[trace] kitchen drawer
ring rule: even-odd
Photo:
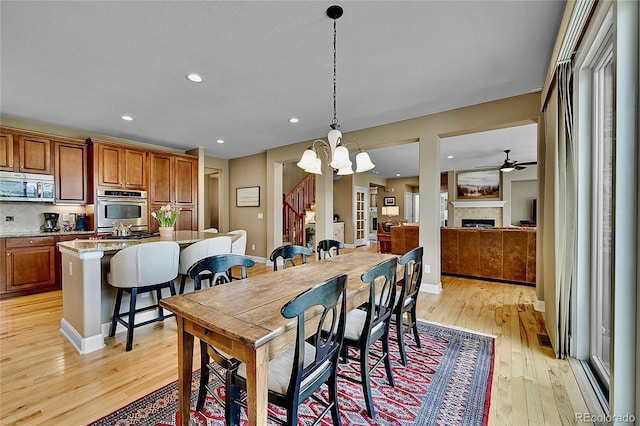
[[[46,236],[41,237],[34,237],[12,238],[6,238],[6,249],[15,248],[27,247],[44,246],[51,246],[55,245],[55,236]]]

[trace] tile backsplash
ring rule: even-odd
[[[48,203],[12,202],[0,202],[0,234],[6,234],[39,231],[44,223],[44,212],[60,213],[60,225],[62,225],[62,215],[69,213],[89,213],[86,206],[82,205],[56,205]],[[13,221],[7,221],[7,217],[13,217]]]

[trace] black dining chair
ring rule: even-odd
[[[402,282],[400,283],[401,290],[396,299],[396,304],[394,313],[397,335],[398,346],[402,364],[406,366],[408,364],[404,344],[404,334],[408,331],[412,331],[418,348],[421,347],[417,325],[416,314],[418,296],[422,279],[423,263],[423,247],[417,247],[399,258],[398,263],[404,266],[404,272]],[[405,312],[407,315],[407,323],[405,323],[404,318]]]
[[[313,251],[307,247],[290,244],[281,246],[273,250],[270,256],[270,259],[273,263],[273,270],[276,271],[278,270],[277,262],[279,258],[282,258],[282,269],[286,268],[288,262],[292,266],[296,266],[294,259],[300,256],[302,265],[307,263],[307,256],[313,256]]]
[[[337,388],[337,374],[339,359],[344,332],[346,313],[346,288],[347,276],[343,274],[334,277],[301,293],[282,307],[281,312],[284,318],[297,318],[295,347],[288,350],[269,362],[268,383],[268,401],[286,409],[286,421],[269,415],[273,421],[291,426],[298,424],[298,406],[311,396],[325,408],[317,417],[315,425],[330,411],[334,425],[341,425],[338,403]],[[246,391],[246,365],[242,364],[232,373],[231,390],[233,425],[239,424],[242,401],[238,398],[241,389]],[[324,383],[327,383],[329,397],[327,402],[314,394]],[[311,333],[307,332],[306,327],[312,327],[316,330]],[[308,315],[313,311],[317,315]],[[325,330],[333,330],[328,334]],[[305,313],[309,316],[306,320]]]
[[[201,340],[200,344],[201,364],[201,375],[196,410],[201,411],[204,407],[207,391],[225,410],[225,418],[229,425],[231,403],[228,397],[223,401],[217,394],[214,387],[209,382],[211,372],[224,384],[228,392],[230,388],[231,371],[239,366],[241,362],[213,346],[209,345]],[[232,267],[241,267],[241,279],[247,278],[247,268],[255,266],[255,261],[245,256],[234,254],[222,254],[208,257],[197,262],[189,268],[187,274],[197,284],[196,288],[200,288],[199,281],[203,276],[203,272],[212,276],[213,285],[225,284],[232,281],[231,271]],[[224,374],[219,370],[218,366],[224,367]],[[211,364],[210,360],[214,360],[215,364]]]
[[[331,257],[334,255],[331,253],[335,252],[335,255],[340,255],[339,250],[344,248],[344,244],[339,241],[330,239],[326,239],[318,242],[316,251],[318,255],[318,260],[323,260],[321,259]]]
[[[393,257],[379,264],[370,269],[361,276],[362,281],[369,283],[369,302],[347,313],[345,334],[342,351],[343,358],[359,361],[361,381],[368,414],[372,420],[375,416],[375,410],[372,397],[369,375],[377,368],[380,363],[384,362],[389,385],[394,386],[389,355],[389,327],[395,304],[397,279],[396,278],[397,258]],[[379,339],[382,343],[382,352],[374,353],[369,350]],[[347,350],[351,347],[359,351],[358,357],[351,356]],[[376,358],[375,363],[369,369],[369,359],[370,355]],[[355,378],[340,374],[340,377],[355,382],[359,382]],[[377,298],[376,294],[381,294]]]
[[[247,276],[247,268],[255,266],[255,261],[245,256],[241,255],[228,253],[210,256],[200,260],[191,265],[187,271],[186,276],[194,280],[194,289],[201,289],[201,278],[210,279],[211,285],[215,285],[232,281],[235,278],[231,276],[231,269],[235,266],[241,268],[241,275],[240,279],[245,279]]]

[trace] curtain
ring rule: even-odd
[[[558,135],[556,171],[555,212],[555,222],[564,225],[556,227],[555,233],[556,251],[556,289],[557,313],[557,334],[556,357],[567,357],[569,353],[570,311],[570,300],[575,282],[576,270],[575,257],[577,233],[577,184],[576,155],[574,143],[573,116],[573,71],[571,62],[564,62],[557,66],[556,72],[558,87]]]

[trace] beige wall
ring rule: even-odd
[[[247,242],[246,255],[264,257],[266,256],[266,230],[265,223],[268,217],[265,213],[265,196],[267,192],[265,188],[266,177],[265,172],[266,153],[229,160],[229,173],[230,179],[228,204],[229,208],[229,230],[242,229],[247,230]],[[260,185],[260,207],[236,207],[236,188],[251,187]]]
[[[419,178],[417,175],[416,177],[387,179],[386,185],[378,190],[377,198],[378,212],[378,217],[385,221],[389,218],[381,213],[381,209],[384,205],[384,197],[395,197],[395,205],[399,207],[399,215],[392,219],[397,220],[404,219],[405,215],[405,192],[419,192]]]

